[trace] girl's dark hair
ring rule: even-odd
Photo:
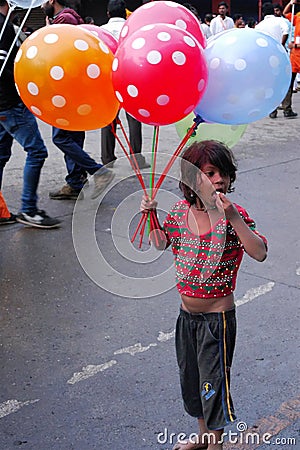
[[[196,203],[196,192],[197,174],[205,164],[210,164],[215,166],[219,169],[221,174],[229,176],[230,182],[228,192],[232,192],[234,189],[232,186],[236,178],[237,165],[232,151],[224,144],[218,141],[212,140],[207,140],[200,142],[195,142],[187,148],[181,156],[181,179],[179,186],[184,195],[185,198],[191,205]]]

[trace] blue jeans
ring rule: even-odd
[[[95,160],[90,157],[83,149],[85,137],[85,131],[74,131],[64,130],[54,127],[52,129],[52,141],[64,154],[65,161],[68,174],[65,179],[68,184],[75,190],[81,190],[83,186],[83,181],[86,177],[86,172],[92,175],[98,171],[102,167],[102,164],[97,164]]]
[[[39,131],[36,120],[32,113],[27,109],[23,103],[20,103],[14,107],[4,111],[0,111],[0,190],[1,188],[4,168],[11,156],[12,143],[14,139],[22,146],[27,153],[23,176],[23,182],[22,203],[21,212],[30,213],[37,211],[37,199],[38,201],[37,191],[41,170],[45,160],[48,155],[45,145]]]

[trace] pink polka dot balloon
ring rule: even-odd
[[[175,2],[169,1],[152,1],[143,5],[137,9],[130,15],[122,29],[119,42],[120,43],[131,34],[140,28],[146,25],[159,23],[172,24],[189,32],[195,37],[203,48],[206,46],[206,40],[201,29],[199,20],[189,9]]]
[[[116,51],[118,46],[118,41],[114,36],[114,35],[104,28],[91,24],[83,24],[78,26],[90,32],[100,39],[106,44],[114,55]]]
[[[200,100],[205,90],[207,82],[207,67],[203,49],[192,35],[174,25],[164,24],[153,24],[141,28],[131,35],[119,46],[114,59],[112,69],[113,83],[117,97],[124,109],[139,121],[152,125],[165,125],[179,121],[192,111]]]

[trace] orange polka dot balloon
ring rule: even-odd
[[[15,60],[15,81],[22,100],[33,114],[43,121],[61,129],[80,131],[102,128],[112,122],[119,110],[119,103],[115,95],[112,83],[112,68],[113,55],[105,43],[89,32],[79,27],[72,25],[61,24],[49,26],[39,29],[27,38],[20,48]]]

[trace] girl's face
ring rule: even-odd
[[[198,190],[198,194],[201,200],[205,205],[210,206],[214,206],[216,201],[217,195],[217,191],[226,194],[228,190],[230,183],[230,179],[229,175],[225,175],[221,173],[219,168],[209,163],[202,167],[197,180]]]
[[[219,168],[209,163],[204,165],[201,169],[202,173],[205,175],[212,185],[216,191],[222,192],[222,193],[226,194],[228,190],[230,183],[230,177],[231,176],[222,174]]]

